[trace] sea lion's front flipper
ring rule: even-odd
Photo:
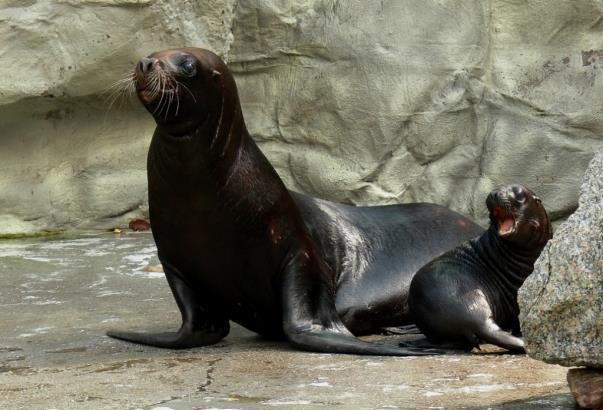
[[[321,269],[329,269],[308,252],[300,251],[290,260],[284,271],[282,299],[283,307],[283,329],[286,336],[293,345],[304,350],[317,352],[368,355],[401,356],[415,356],[441,354],[442,350],[404,348],[367,342],[360,340],[347,330],[336,312],[333,291],[329,288],[333,285],[327,282],[329,275],[322,275]]]
[[[223,318],[210,316],[203,307],[198,295],[185,282],[180,272],[166,261],[162,260],[165,274],[182,316],[182,324],[178,332],[152,333],[144,333],[113,331],[108,331],[107,335],[114,338],[140,344],[163,348],[182,349],[209,345],[217,343],[227,335],[230,329],[228,320]]]

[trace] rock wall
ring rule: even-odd
[[[553,238],[547,245],[535,265],[534,272],[525,282],[518,294],[521,326],[528,354],[537,359],[568,366],[586,366],[603,368],[603,161],[603,148],[591,162],[586,172],[581,188],[579,207],[556,231]]]
[[[577,206],[579,180],[595,149],[603,144],[603,76],[602,7],[599,1],[557,2],[553,8],[548,1],[459,0],[455,2],[299,0],[84,0],[5,0],[0,6],[0,131],[0,235],[76,227],[111,227],[145,212],[145,154],[154,123],[135,102],[119,101],[109,108],[106,89],[125,75],[138,58],[158,49],[187,45],[207,47],[226,57],[238,82],[248,128],[290,188],[333,200],[362,204],[378,204],[415,201],[436,201],[484,221],[486,192],[498,184],[520,182],[536,190],[555,219],[566,216]]]
[[[232,1],[79,0],[4,0],[0,5],[0,101],[0,235],[27,234],[48,230],[82,227],[106,228],[126,224],[129,219],[144,214],[146,206],[146,150],[155,125],[143,109],[127,98],[114,101],[115,82],[125,77],[139,58],[155,50],[189,44],[210,48],[223,54],[229,47]]]

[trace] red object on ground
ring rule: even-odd
[[[151,229],[151,226],[149,222],[145,220],[141,219],[134,219],[129,222],[129,229],[130,229],[134,231],[147,231]]]
[[[580,407],[591,409],[599,409],[603,408],[603,369],[575,368],[569,370],[567,377],[570,389]]]

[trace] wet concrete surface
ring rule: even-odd
[[[104,334],[107,329],[169,330],[179,327],[179,316],[163,274],[153,269],[158,263],[151,233],[88,233],[43,240],[29,239],[0,241],[0,272],[2,279],[0,290],[0,409],[191,409],[220,408],[240,409],[255,408],[464,408],[575,409],[565,378],[567,369],[532,360],[522,355],[507,355],[490,348],[478,353],[415,358],[370,357],[307,353],[292,350],[286,343],[265,340],[234,324],[227,339],[211,347],[179,351],[173,351],[133,345],[108,338]],[[395,344],[399,336],[372,336],[373,340]]]

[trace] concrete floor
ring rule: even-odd
[[[227,338],[215,346],[184,351],[172,351],[138,346],[107,338],[103,333],[110,328],[152,330],[177,328],[179,316],[162,273],[147,268],[158,264],[151,235],[147,233],[91,233],[48,240],[31,239],[0,241],[0,272],[2,276],[0,297],[0,409],[87,409],[114,408],[118,409],[285,408],[468,408],[569,409],[575,407],[565,381],[566,369],[541,363],[522,356],[501,354],[489,349],[481,353],[415,358],[367,357],[296,352],[285,343],[266,341],[235,325]],[[393,345],[398,337],[371,337]]]

